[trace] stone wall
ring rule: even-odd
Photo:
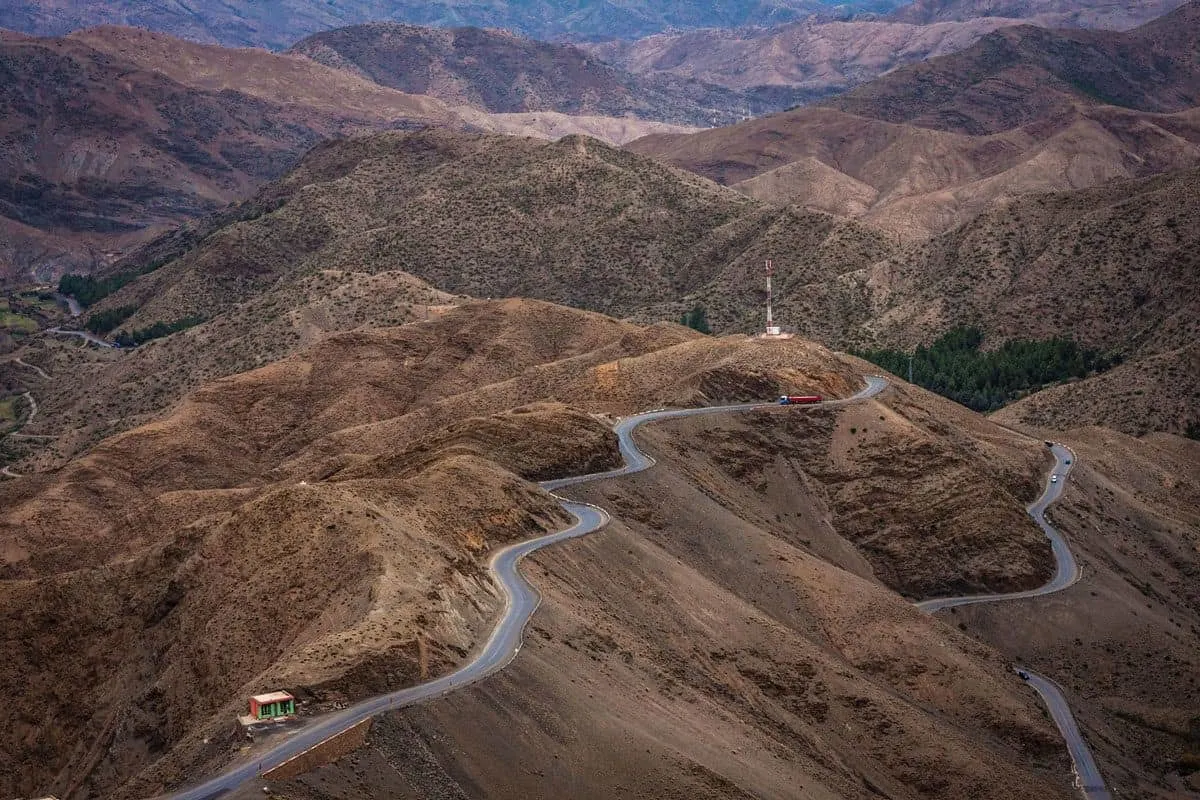
[[[320,743],[274,768],[264,773],[262,777],[268,780],[284,780],[296,777],[317,768],[334,762],[362,746],[365,741],[373,720],[367,719],[355,726]]]

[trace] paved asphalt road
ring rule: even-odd
[[[493,554],[488,566],[507,597],[504,613],[484,647],[470,663],[439,679],[360,702],[336,714],[319,718],[273,748],[196,787],[168,796],[173,800],[205,800],[218,797],[338,733],[380,713],[439,697],[491,675],[511,662],[520,650],[524,628],[540,602],[539,594],[518,570],[519,560],[541,548],[604,528],[611,518],[602,508],[562,499],[563,507],[577,520],[564,531],[507,546]],[[938,599],[916,604],[929,613],[952,606],[1039,596],[1063,589],[1079,579],[1079,569],[1063,537],[1045,521],[1044,510],[1061,494],[1073,457],[1066,448],[1055,445],[1057,483],[1047,483],[1044,493],[1028,510],[1051,539],[1058,567],[1054,579],[1044,586],[1027,592]],[[659,420],[719,413],[729,413],[776,407],[772,402],[726,406],[654,411],[625,418],[614,427],[625,465],[610,471],[543,482],[541,486],[549,492],[587,482],[633,474],[651,467],[656,462],[636,446],[632,436],[639,426]],[[1061,691],[1052,681],[1020,668],[1019,673],[1041,695],[1067,743],[1081,788],[1088,800],[1110,800],[1110,796]],[[849,399],[824,402],[825,406],[841,405],[875,396],[887,386],[885,379],[869,376],[865,388]]]
[[[510,663],[520,650],[524,627],[540,603],[540,595],[517,569],[520,560],[536,550],[601,529],[610,521],[609,515],[601,508],[560,498],[563,506],[576,520],[572,526],[560,532],[510,545],[496,552],[489,561],[489,568],[506,596],[505,611],[486,644],[473,660],[450,674],[429,682],[363,701],[335,714],[317,719],[271,749],[195,787],[169,796],[172,800],[209,800],[231,791],[247,781],[364,720],[389,710],[436,698],[489,676]],[[647,469],[655,463],[653,458],[643,453],[633,441],[633,431],[647,423],[665,419],[778,407],[771,402],[655,411],[623,418],[614,428],[625,463],[623,467],[611,471],[544,482],[541,487],[550,491],[577,484],[631,474]],[[826,402],[820,405],[834,406],[866,399],[879,393],[887,384],[883,378],[866,377],[866,387],[851,398]]]
[[[1033,504],[1027,507],[1027,512],[1037,522],[1051,542],[1056,562],[1056,573],[1048,583],[1034,589],[1010,593],[984,594],[932,599],[915,604],[920,610],[930,613],[957,606],[1032,598],[1058,592],[1074,584],[1080,577],[1080,570],[1065,538],[1046,521],[1045,514],[1046,508],[1061,495],[1074,461],[1071,451],[1061,445],[1055,444],[1052,449],[1056,462],[1052,474],[1059,476],[1057,482],[1052,482],[1048,475],[1043,493]]]
[[[1090,750],[1083,739],[1060,687],[1050,679],[1019,667],[1016,671],[1039,693],[1066,741],[1074,767],[1077,786],[1088,800],[1111,800],[1111,796]]]
[[[920,610],[931,613],[958,606],[1033,598],[1057,592],[1070,587],[1081,578],[1081,570],[1064,536],[1045,519],[1046,509],[1061,496],[1075,460],[1073,453],[1061,444],[1054,444],[1052,450],[1056,462],[1051,474],[1059,476],[1056,482],[1048,476],[1041,496],[1026,510],[1050,540],[1056,564],[1055,576],[1043,586],[1026,591],[931,599],[915,604]],[[1045,677],[1021,667],[1016,670],[1041,697],[1065,740],[1073,762],[1077,786],[1088,800],[1110,800],[1111,796],[1091,752],[1081,734],[1064,695],[1058,685]]]
[[[115,345],[86,331],[65,330],[57,327],[45,330],[46,334],[75,336],[102,347],[112,349]]]

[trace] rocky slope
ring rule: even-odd
[[[615,461],[614,440],[594,414],[665,404],[727,401],[798,389],[843,395],[857,388],[857,365],[799,339],[767,344],[740,337],[714,339],[671,325],[647,328],[529,300],[472,304],[430,321],[379,331],[338,334],[269,367],[207,384],[154,424],[108,439],[61,470],[7,483],[0,507],[5,625],[0,685],[14,698],[4,709],[5,794],[45,791],[82,796],[147,796],[226,760],[238,751],[228,723],[248,692],[285,686],[313,709],[443,671],[466,655],[499,609],[480,567],[492,546],[564,523],[552,500],[521,479],[604,468]],[[803,542],[810,529],[831,545],[842,535],[806,519],[789,520],[786,532],[747,526],[769,567],[770,594],[745,595],[752,570],[723,568],[701,549],[679,526],[658,524],[645,492],[695,510],[705,484],[733,499],[739,490],[718,476],[738,460],[690,463],[700,479],[617,487],[613,505],[631,522],[612,551],[577,547],[549,563],[547,636],[532,635],[558,664],[590,651],[626,674],[600,691],[614,722],[637,712],[619,705],[630,680],[644,687],[640,707],[708,699],[731,716],[722,726],[708,711],[692,717],[693,730],[735,730],[752,765],[729,780],[748,789],[803,782],[864,796],[863,782],[949,798],[972,786],[996,797],[1068,795],[1061,751],[1029,692],[992,652],[923,617],[864,573],[856,575],[814,556]],[[660,765],[625,758],[641,748],[581,732],[577,739],[622,760],[640,783],[697,777],[688,761],[718,765],[704,746]],[[631,613],[659,594],[725,609],[719,639],[690,670],[679,657],[707,640],[675,612]],[[1037,443],[992,445],[1005,461],[959,482],[989,486],[1005,468],[1019,487],[1037,470]],[[491,727],[487,714],[471,724],[481,757],[528,745]],[[588,597],[624,585],[629,607],[593,616]],[[865,648],[849,631],[870,616],[892,632]],[[902,572],[900,548],[888,555],[872,557],[881,575]],[[816,592],[864,603],[872,610],[846,616],[847,605],[810,599]],[[801,763],[775,756],[780,744],[807,742]],[[700,777],[701,796],[727,796],[729,784]],[[1009,563],[1009,578],[980,575],[983,582],[1038,579]],[[983,495],[998,513],[1013,502],[990,489]],[[530,698],[568,690],[552,679]],[[676,577],[665,582],[652,565],[669,563]],[[587,626],[554,622],[578,611]],[[760,501],[754,513],[768,519],[774,501]],[[579,698],[548,706],[567,715]],[[575,586],[576,601],[564,601],[560,586]],[[521,685],[534,673],[504,674]],[[520,793],[512,784],[488,795]],[[913,749],[923,739],[947,744]],[[868,415],[892,413],[873,403]]]
[[[1082,106],[1108,105],[1156,113],[1178,112],[1200,105],[1200,67],[1193,56],[1200,45],[1200,2],[1193,1],[1132,31],[1122,33],[1095,31],[1046,30],[1028,25],[997,31],[967,50],[896,71],[828,103],[834,107],[864,117],[974,135],[994,133],[1057,119]]]
[[[332,67],[348,70],[379,84],[410,93],[432,96],[452,105],[467,105],[498,113],[553,111],[569,114],[617,117],[631,116],[679,124],[703,126],[726,124],[740,119],[747,99],[738,92],[684,78],[640,77],[604,62],[572,45],[540,42],[501,31],[472,28],[439,29],[391,23],[373,23],[320,33],[298,42],[288,52],[305,56]]]
[[[279,176],[319,140],[366,130],[446,125],[545,137],[582,131],[615,141],[625,141],[668,126],[633,119],[577,118],[557,112],[496,117],[472,107],[458,113],[434,98],[403,93],[302,57],[201,45],[142,30],[110,27],[82,31],[60,41],[0,34],[0,66],[4,80],[0,113],[0,278],[20,282],[49,282],[68,271],[90,272],[156,232],[250,195],[261,183]]]

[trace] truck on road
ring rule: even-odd
[[[782,395],[778,400],[778,404],[783,405],[806,404],[813,404],[822,402],[823,398],[819,395]]]

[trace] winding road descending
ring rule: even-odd
[[[1027,512],[1041,528],[1050,541],[1056,564],[1056,572],[1052,579],[1043,586],[1019,592],[972,595],[931,599],[915,604],[920,610],[931,613],[953,607],[974,604],[1033,598],[1058,592],[1076,583],[1081,576],[1081,572],[1065,538],[1044,518],[1047,507],[1058,499],[1064,489],[1067,477],[1074,464],[1073,453],[1063,446],[1056,444],[1051,448],[1056,461],[1052,474],[1060,477],[1054,482],[1047,476],[1043,493],[1034,503],[1027,507]]]
[[[73,336],[78,337],[104,348],[114,349],[115,345],[105,340],[86,331],[67,330],[55,327],[46,329],[45,333],[56,335]]]
[[[916,608],[931,614],[941,610],[965,605],[1035,598],[1064,590],[1080,580],[1081,570],[1064,536],[1046,521],[1046,509],[1061,496],[1068,476],[1075,463],[1074,454],[1063,445],[1053,444],[1052,451],[1056,462],[1051,473],[1059,477],[1056,482],[1048,476],[1041,496],[1026,510],[1050,540],[1056,565],[1055,575],[1043,586],[1024,591],[938,598],[917,603]],[[1073,762],[1078,787],[1087,800],[1112,800],[1091,751],[1082,736],[1061,688],[1052,680],[1024,668],[1018,668],[1018,672],[1041,697],[1064,738]]]
[[[229,792],[248,780],[274,768],[327,739],[381,713],[435,698],[476,682],[502,669],[515,658],[521,646],[524,627],[540,603],[540,595],[517,568],[521,559],[539,549],[601,529],[611,520],[607,512],[597,507],[560,498],[563,508],[575,518],[575,523],[560,532],[506,546],[493,554],[488,567],[506,597],[505,611],[483,648],[470,662],[439,679],[362,701],[333,715],[320,718],[250,762],[240,764],[194,788],[167,796],[173,800],[207,800]],[[641,451],[633,441],[633,432],[644,424],[665,419],[775,408],[773,403],[746,404],[656,411],[623,418],[614,428],[625,465],[610,471],[543,482],[540,486],[548,491],[588,482],[627,475],[645,470],[654,464],[654,459]],[[819,404],[828,407],[859,401],[878,395],[888,384],[883,378],[868,375],[865,387],[852,397]]]

